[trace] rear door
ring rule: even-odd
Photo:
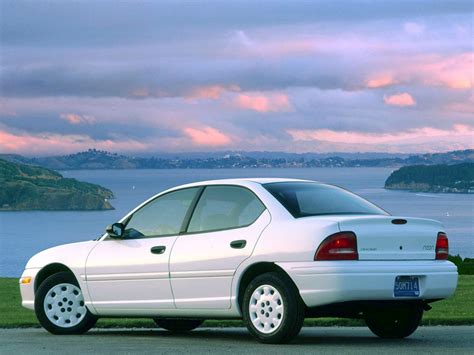
[[[192,308],[225,309],[230,308],[231,287],[233,276],[240,263],[250,256],[261,233],[270,221],[270,215],[263,204],[250,190],[240,186],[217,185],[206,187],[202,194],[191,218],[186,233],[179,236],[173,248],[170,259],[170,275],[176,308]]]

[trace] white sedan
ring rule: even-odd
[[[98,240],[63,245],[40,252],[29,260],[20,280],[23,307],[34,309],[41,325],[53,334],[75,334],[84,332],[91,328],[99,317],[151,317],[159,326],[172,331],[188,331],[200,326],[205,319],[243,319],[249,330],[259,341],[267,343],[287,342],[299,333],[305,317],[328,317],[363,318],[372,332],[381,337],[396,338],[406,337],[415,331],[425,310],[430,310],[429,303],[446,298],[454,293],[457,283],[457,268],[448,260],[448,240],[441,224],[433,220],[392,216],[373,204],[341,188],[317,182],[288,179],[236,179],[193,183],[164,191],[143,203],[118,222],[108,227],[106,233]]]

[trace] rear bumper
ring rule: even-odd
[[[340,261],[290,262],[276,263],[285,270],[295,283],[305,304],[309,307],[320,306],[340,302],[378,300],[424,300],[443,299],[452,295],[456,289],[458,276],[456,266],[448,261]],[[419,276],[420,292],[420,297],[394,297],[394,284],[396,276]]]

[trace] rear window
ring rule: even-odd
[[[356,214],[387,215],[386,212],[375,205],[364,199],[339,187],[317,183],[305,182],[283,182],[279,183],[271,183],[262,185],[296,218],[321,215]]]

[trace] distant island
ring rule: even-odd
[[[430,166],[422,165],[409,166],[403,167],[393,172],[388,178],[385,183],[385,189],[406,190],[416,192],[453,193],[474,193],[474,163],[461,163],[463,164],[445,165],[434,165]]]
[[[60,174],[56,172],[45,168],[34,166],[10,162],[0,159],[0,211],[39,210],[108,210],[113,209],[108,200],[113,197],[112,191],[98,185],[79,181],[75,179],[65,178]]]
[[[200,153],[164,153],[151,156],[132,157],[93,149],[87,151],[68,155],[30,158],[19,155],[7,154],[0,155],[0,158],[19,163],[42,166],[53,170],[106,169],[210,169],[233,168],[285,168],[346,167],[398,167],[410,165],[419,165],[452,164],[468,162],[474,163],[474,149],[440,153],[416,155],[375,153],[297,153],[273,152],[222,152]]]

